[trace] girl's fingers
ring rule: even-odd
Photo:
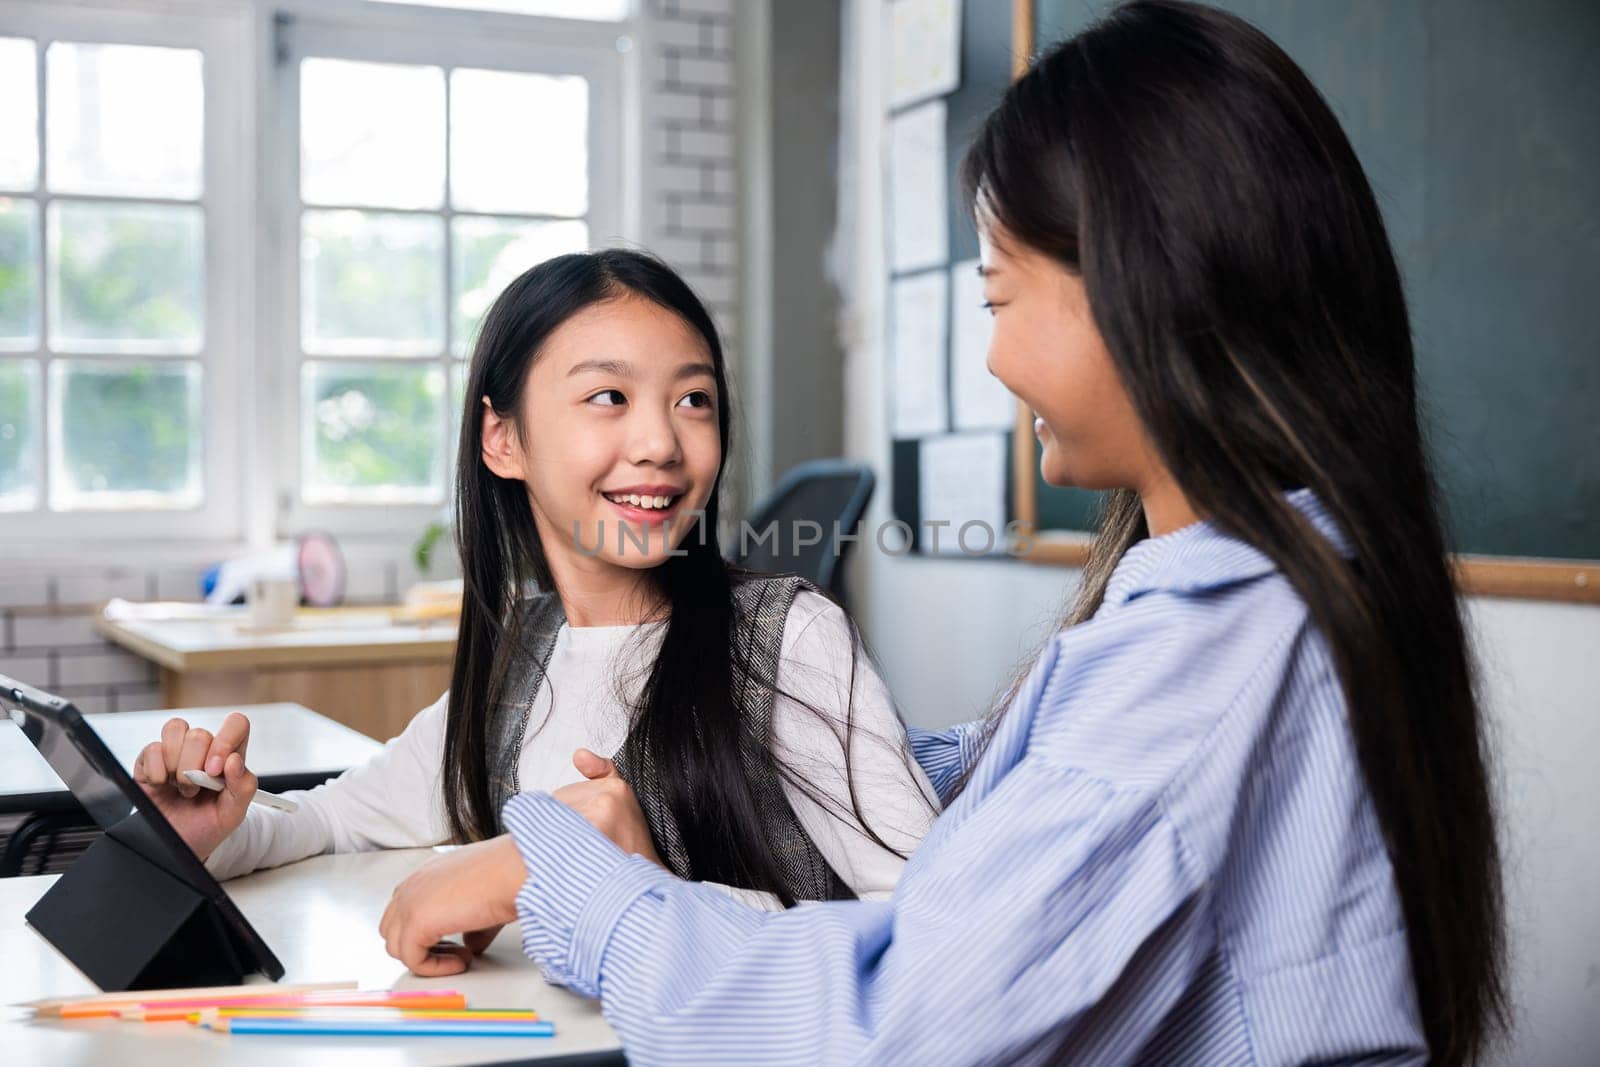
[[[231,753],[237,752],[243,756],[249,738],[250,722],[245,716],[237,712],[232,712],[225,719],[213,738],[205,758],[203,770],[208,774],[219,777],[223,776],[223,768]]]
[[[615,767],[611,760],[600,756],[585,748],[581,748],[575,751],[573,759],[574,766],[587,778],[592,779],[607,777],[616,774]]]
[[[142,749],[134,765],[134,778],[137,783],[158,787],[167,781],[167,775],[162,741],[153,741]]]
[[[229,754],[223,766],[224,790],[218,795],[219,815],[230,830],[242,822],[251,800],[258,788],[258,777],[246,768],[244,760],[240,753],[234,752]]]
[[[178,764],[176,782],[180,793],[188,798],[198,794],[199,788],[186,780],[183,776],[185,772],[192,770],[203,770],[206,755],[212,743],[212,734],[201,728],[192,728],[187,733],[183,742]]]
[[[189,730],[187,722],[180,718],[171,718],[162,726],[161,737],[165,767],[168,777],[177,775],[183,745]]]

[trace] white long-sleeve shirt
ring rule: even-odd
[[[844,882],[863,899],[886,899],[906,862],[865,835],[853,814],[843,748],[846,711],[850,711],[851,771],[857,805],[877,837],[908,856],[936,818],[932,787],[912,758],[885,685],[866,656],[853,657],[853,640],[845,614],[823,596],[804,590],[796,596],[786,619],[776,678],[779,691],[772,713],[771,740],[776,755],[807,780],[809,791],[784,781],[784,792],[803,829]],[[314,789],[289,794],[300,806],[292,815],[252,805],[243,824],[214,851],[205,864],[220,879],[325,853],[437,845],[450,839],[440,785],[448,693],[416,715],[407,728],[367,762]],[[665,622],[625,626],[560,628],[534,705],[518,767],[519,785],[525,791],[551,791],[583,779],[571,761],[580,746],[609,757],[620,747],[630,727],[630,712],[658,652]],[[731,895],[763,908],[779,907],[773,895],[724,887]]]

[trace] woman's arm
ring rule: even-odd
[[[439,780],[448,694],[416,715],[405,730],[368,761],[315,788],[286,794],[296,801],[299,809],[291,814],[252,805],[241,825],[212,852],[205,866],[220,880],[330,852],[347,852],[432,845],[448,839]]]
[[[513,798],[504,812],[527,873],[517,900],[526,951],[543,963],[547,978],[603,1000],[606,1014],[636,1062],[701,1062],[742,1058],[766,1063],[1011,1061],[1046,1043],[1106,1039],[1096,1026],[1097,1006],[1137,958],[1143,1009],[1120,1017],[1154,1029],[1205,959],[1210,927],[1174,834],[1154,806],[1133,796],[1110,797],[1098,784],[1035,762],[1016,767],[1003,786],[903,882],[891,901],[826,902],[775,915],[752,910],[617,850],[577,814],[544,795]],[[1122,1032],[1125,1055],[1149,1033]]]

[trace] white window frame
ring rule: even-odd
[[[41,371],[36,446],[40,464],[39,506],[36,510],[0,513],[0,540],[9,554],[61,556],[72,547],[116,545],[137,552],[177,540],[197,544],[235,543],[243,538],[247,524],[241,451],[245,441],[243,390],[252,378],[253,294],[256,287],[251,241],[254,212],[254,78],[251,10],[235,5],[132,7],[15,0],[0,6],[0,36],[31,38],[36,46],[39,105],[40,184],[30,196],[40,205],[39,283],[40,303],[39,342],[34,351],[6,354],[38,361]],[[58,360],[99,357],[101,353],[51,353],[48,348],[49,282],[46,266],[45,206],[58,197],[47,189],[45,53],[53,41],[194,48],[202,52],[204,103],[203,192],[198,201],[205,214],[205,333],[199,360],[202,367],[202,499],[198,508],[49,511],[51,469],[46,434],[52,403],[49,366]],[[58,199],[165,204],[163,199],[65,195]],[[105,354],[110,362],[166,361],[180,358]]]
[[[589,83],[589,202],[586,216],[592,245],[612,244],[638,233],[638,182],[628,179],[639,167],[627,148],[630,123],[637,129],[637,95],[629,92],[638,52],[618,45],[638,41],[633,21],[599,22],[367,3],[363,0],[285,3],[275,26],[274,63],[267,77],[272,128],[263,131],[264,188],[263,277],[273,289],[264,306],[275,308],[271,324],[262,323],[262,392],[271,408],[263,413],[265,454],[272,457],[274,534],[282,538],[313,527],[345,536],[411,543],[449,501],[453,444],[446,431],[454,424],[448,378],[440,428],[447,446],[444,499],[434,504],[307,504],[301,493],[303,432],[300,420],[299,63],[309,57],[441,66],[447,71],[456,67],[583,76]],[[440,366],[438,358],[365,357],[338,360],[343,364]],[[447,201],[440,210],[417,213],[442,216],[448,234],[454,213]],[[443,277],[448,322],[449,261]]]

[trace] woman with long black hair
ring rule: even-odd
[[[989,368],[1036,412],[1046,481],[1109,491],[1100,533],[1069,618],[1007,700],[985,723],[919,740],[919,756],[949,803],[887,902],[826,903],[776,916],[737,909],[613,846],[638,820],[626,803],[571,808],[541,794],[515,797],[504,811],[512,836],[433,864],[399,888],[382,925],[392,953],[409,960],[438,934],[521,915],[525,945],[558,979],[600,997],[633,1062],[1244,1063],[1475,1061],[1505,1018],[1502,903],[1482,718],[1418,418],[1413,352],[1402,286],[1372,191],[1336,118],[1301,70],[1248,22],[1199,5],[1147,0],[1126,4],[1037,60],[988,119],[964,161],[965,189],[982,233],[985,295],[996,319]],[[454,904],[451,888],[464,878],[494,886],[475,912]]]

